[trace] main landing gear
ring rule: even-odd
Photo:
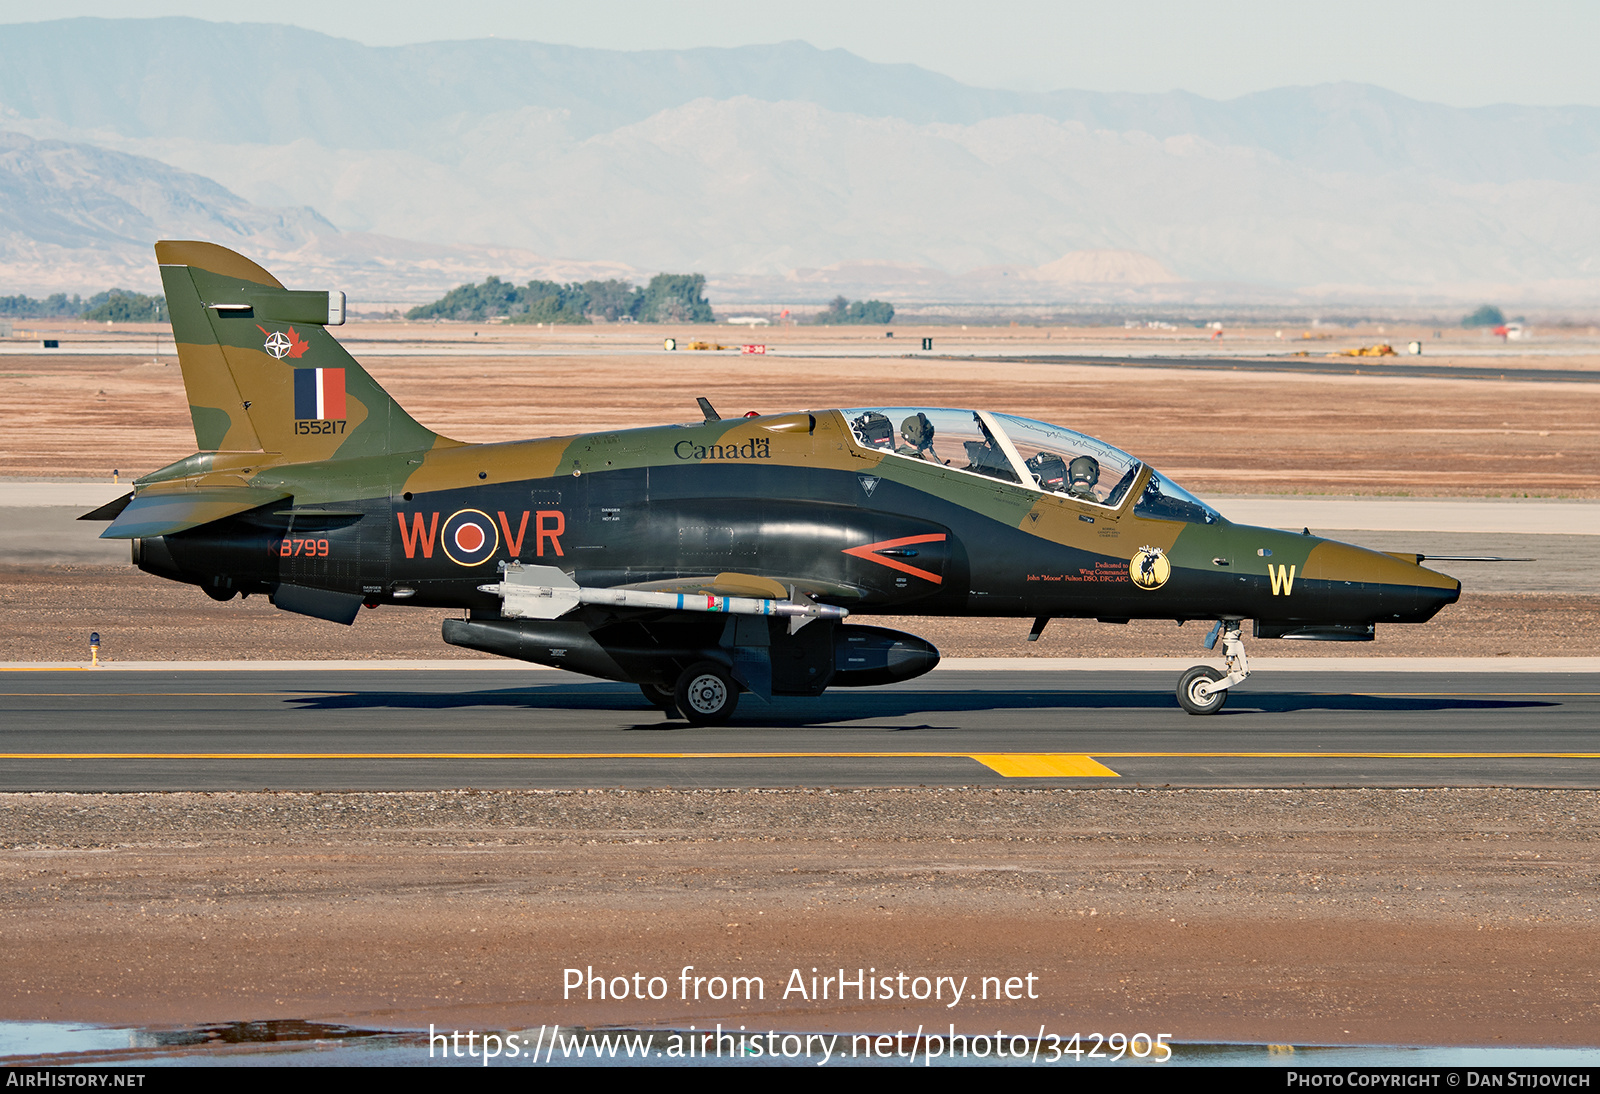
[[[1213,649],[1220,633],[1227,670],[1225,674],[1208,665],[1197,665],[1185,671],[1180,678],[1176,690],[1177,700],[1182,709],[1192,715],[1215,714],[1226,702],[1229,688],[1247,678],[1250,672],[1241,634],[1242,624],[1240,620],[1219,620],[1208,635],[1205,644],[1208,649]]]
[[[737,705],[739,692],[738,686],[727,668],[714,662],[706,661],[694,664],[678,676],[675,687],[647,682],[639,685],[645,699],[660,709],[670,718],[682,716],[691,726],[721,725],[730,719]]]
[[[675,706],[691,725],[699,726],[724,724],[730,719],[737,705],[739,692],[731,673],[725,666],[711,661],[705,661],[690,666],[678,678],[675,690]]]

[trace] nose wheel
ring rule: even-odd
[[[728,722],[737,706],[738,696],[737,686],[727,668],[714,662],[702,662],[691,666],[679,676],[675,691],[675,706],[691,725],[718,725]]]
[[[1242,640],[1240,620],[1220,620],[1207,636],[1206,647],[1213,649],[1220,633],[1227,671],[1223,672],[1209,665],[1196,665],[1185,671],[1178,682],[1176,694],[1180,708],[1192,715],[1213,714],[1221,710],[1226,701],[1229,689],[1249,676],[1250,671]]]

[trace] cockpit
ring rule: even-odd
[[[1002,413],[937,408],[887,407],[842,410],[856,440],[864,447],[909,460],[920,461],[1109,509],[1119,509],[1144,466],[1139,460],[1106,443],[1070,429]],[[1210,524],[1224,521],[1217,511],[1153,471],[1134,508],[1136,516]]]

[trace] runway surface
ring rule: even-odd
[[[819,700],[744,698],[732,726],[694,729],[647,706],[635,688],[553,672],[510,669],[384,671],[296,669],[247,671],[8,671],[0,674],[0,790],[109,791],[315,789],[1009,785],[1270,787],[1307,786],[1469,786],[1600,787],[1600,672],[1270,671],[1243,684],[1220,715],[1192,718],[1176,708],[1172,670],[1075,672],[942,670],[900,686],[830,692]]]

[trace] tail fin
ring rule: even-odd
[[[209,242],[163,241],[155,245],[199,451],[246,451],[280,455],[284,462],[309,462],[421,450],[458,444],[423,427],[401,408],[324,328],[344,322],[342,293],[286,290],[269,272],[237,253]]]

